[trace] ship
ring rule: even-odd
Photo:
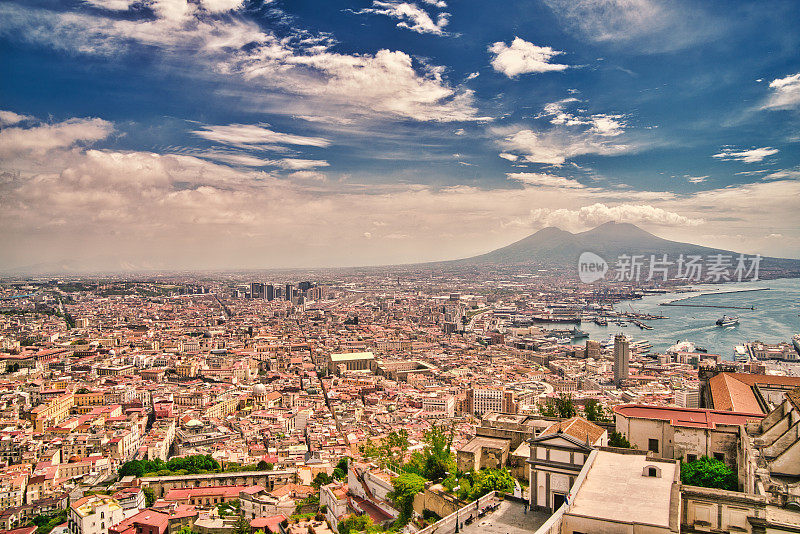
[[[723,315],[721,318],[716,321],[716,325],[722,327],[730,327],[735,326],[739,324],[739,317]]]
[[[679,341],[674,345],[673,345],[665,351],[669,354],[676,354],[681,352],[685,352],[692,353],[699,352],[696,345],[690,341]]]
[[[734,361],[739,362],[745,363],[749,361],[749,356],[746,345],[737,345],[734,349]]]
[[[594,321],[596,325],[601,326],[608,326],[608,322],[606,318],[602,317],[599,317],[594,319]]]
[[[573,339],[578,339],[587,338],[590,336],[587,332],[580,330],[575,327],[574,326],[570,333]]]
[[[798,354],[799,356],[800,354],[800,334],[797,334],[792,337],[792,341],[794,348]]]

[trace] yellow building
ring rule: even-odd
[[[34,431],[41,433],[48,427],[56,425],[67,418],[71,409],[74,404],[74,395],[70,392],[69,394],[61,395],[52,399],[48,402],[40,405],[33,409],[31,413],[31,421],[34,427]]]

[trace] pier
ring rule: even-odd
[[[710,292],[702,293],[697,296],[723,295],[729,294],[742,293],[771,290],[768,287],[766,288],[757,288],[736,290],[715,292]]]
[[[755,310],[755,306],[745,307],[747,306],[718,305],[696,304],[667,303],[660,303],[660,306],[690,307],[712,308],[729,309]]]

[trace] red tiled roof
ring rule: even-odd
[[[712,399],[715,409],[754,413],[764,413],[752,389],[754,385],[762,386],[795,387],[800,386],[800,377],[794,377],[740,373],[720,373],[709,380]]]
[[[584,442],[588,438],[591,443],[595,443],[601,437],[605,430],[601,427],[581,417],[575,417],[554,423],[542,432],[542,435],[554,434],[560,432],[571,436]]]
[[[759,413],[731,412],[733,411],[690,408],[669,407],[632,404],[628,405],[621,405],[614,407],[614,412],[628,418],[651,419],[669,421],[672,426],[714,429],[718,424],[731,425],[739,425],[751,421],[758,421],[763,418],[765,414]]]
[[[270,532],[278,532],[279,528],[278,526],[282,521],[287,520],[286,516],[282,514],[272,516],[255,518],[250,521],[250,529],[265,529]]]

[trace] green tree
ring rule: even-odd
[[[453,430],[447,431],[444,426],[435,425],[423,434],[424,450],[413,453],[411,458],[412,470],[419,473],[428,480],[435,480],[444,479],[451,472],[455,472],[456,468],[454,456],[451,450],[453,435]]]
[[[363,515],[352,515],[339,522],[337,529],[338,529],[339,534],[349,534],[359,532],[364,532],[369,533],[377,531],[372,520],[369,515],[365,514]]]
[[[251,534],[251,529],[249,521],[243,515],[239,515],[234,525],[232,534]]]
[[[565,395],[564,393],[560,393],[558,398],[554,399],[548,399],[545,404],[545,405],[540,408],[540,412],[543,416],[550,417],[570,418],[576,416],[577,412],[571,395]]]
[[[631,444],[624,434],[616,431],[612,431],[609,437],[609,446],[623,448],[631,448]]]
[[[474,500],[493,491],[497,491],[505,493],[513,492],[515,486],[514,479],[506,467],[499,469],[484,469],[478,472],[474,476],[474,483],[470,495],[470,500]]]
[[[738,482],[736,473],[723,462],[703,455],[702,457],[694,461],[686,463],[681,463],[681,480],[684,484],[696,486],[734,491],[738,491]]]
[[[348,462],[349,458],[347,457],[342,457],[338,462],[335,467],[341,469],[346,475],[348,471]]]
[[[608,421],[608,417],[604,411],[603,406],[595,399],[590,399],[586,401],[584,408],[585,415],[587,420],[594,422],[601,422]]]
[[[146,507],[150,507],[154,504],[156,500],[156,496],[154,490],[149,486],[142,489],[144,494]]]
[[[559,417],[566,418],[573,417],[578,414],[573,401],[572,394],[567,394],[561,393],[556,401],[556,406],[558,411]]]
[[[314,478],[311,483],[311,486],[318,490],[321,486],[329,484],[332,480],[332,478],[324,472],[319,472]]]
[[[400,512],[398,520],[399,525],[404,525],[412,518],[413,512],[413,503],[415,495],[424,490],[426,480],[422,477],[413,473],[403,473],[393,479],[392,483],[394,490],[390,495]]]

